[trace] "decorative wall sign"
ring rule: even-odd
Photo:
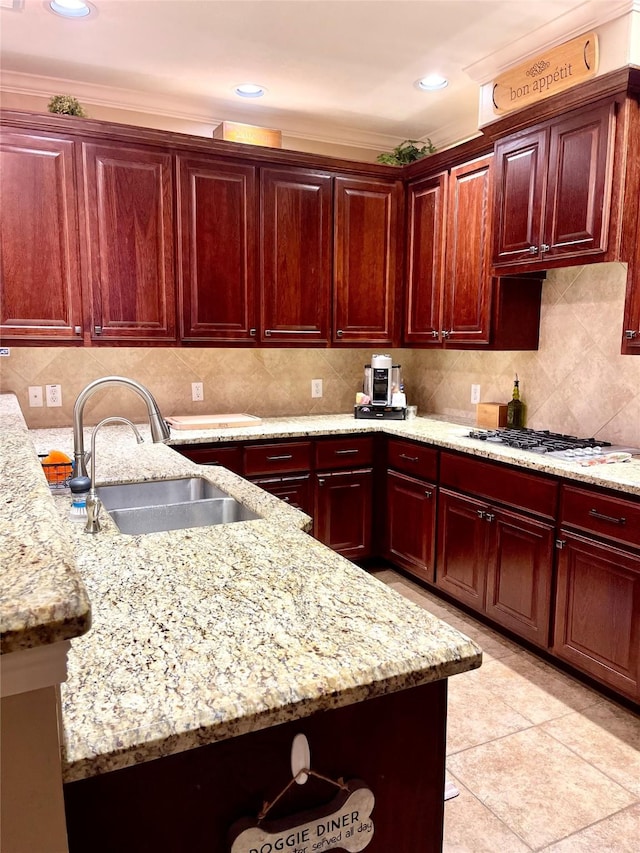
[[[356,853],[366,848],[374,836],[374,825],[371,816],[375,800],[373,793],[361,780],[353,780],[342,787],[341,791],[328,805],[269,822],[259,819],[244,819],[233,826],[230,833],[232,853],[322,853],[333,850],[341,850]],[[318,775],[308,770],[309,775]]]
[[[493,83],[493,107],[496,114],[508,113],[563,91],[597,74],[599,58],[598,39],[596,32],[591,32],[551,49],[540,55],[500,75]]]
[[[278,130],[229,121],[223,121],[213,130],[213,138],[222,140],[269,147],[282,148],[282,133]]]

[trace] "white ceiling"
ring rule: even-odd
[[[63,20],[49,11],[46,0],[0,0],[0,60],[3,90],[28,94],[72,93],[81,98],[91,114],[91,104],[174,116],[215,125],[225,119],[278,128],[290,136],[385,150],[402,140],[431,138],[440,148],[477,133],[478,89],[488,68],[496,72],[551,44],[579,34],[605,18],[621,0],[92,0],[96,13],[82,20]],[[447,89],[433,93],[419,92],[413,83],[430,72],[442,73],[451,80]],[[269,90],[261,100],[241,100],[232,92],[235,85],[247,81],[258,82]]]

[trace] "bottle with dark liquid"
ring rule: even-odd
[[[520,399],[519,384],[518,377],[516,373],[512,395],[512,399],[507,406],[507,428],[519,429],[524,427],[524,405]]]

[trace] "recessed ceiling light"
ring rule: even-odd
[[[80,18],[88,16],[92,12],[91,6],[82,0],[50,0],[49,5],[50,9],[55,13],[64,17],[73,18]]]
[[[426,91],[434,91],[445,88],[448,84],[448,80],[440,75],[435,74],[431,74],[417,81],[416,86],[420,89]]]
[[[258,84],[250,83],[244,83],[235,87],[235,93],[241,97],[248,98],[257,98],[261,97],[266,93],[266,89]]]

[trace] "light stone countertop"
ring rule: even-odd
[[[141,536],[122,536],[105,513],[103,532],[90,537],[68,519],[69,496],[51,498],[33,450],[71,450],[71,428],[27,431],[4,397],[0,399],[3,447],[20,448],[12,467],[5,468],[5,483],[23,483],[26,458],[42,504],[46,505],[38,541],[52,566],[58,558],[80,599],[92,602],[93,630],[72,642],[68,681],[62,686],[65,781],[83,778],[371,697],[446,677],[481,665],[481,654],[471,641],[305,534],[310,519],[223,468],[197,466],[161,444],[136,446],[132,434],[123,426],[104,427],[98,438],[96,480],[110,482],[200,473],[261,514],[262,520]],[[172,443],[195,443],[383,431],[392,434],[635,495],[640,494],[640,461],[587,468],[473,442],[464,436],[469,429],[436,419],[422,418],[406,422],[357,421],[350,415],[269,419],[256,428],[172,432]],[[10,579],[21,572],[18,551],[7,552]],[[20,490],[14,511],[29,517],[30,504]],[[57,627],[48,636],[33,637],[19,648],[55,640]],[[16,541],[33,534],[33,519],[15,534]],[[41,564],[28,574],[37,589]],[[83,627],[76,634],[88,629],[88,603]]]

